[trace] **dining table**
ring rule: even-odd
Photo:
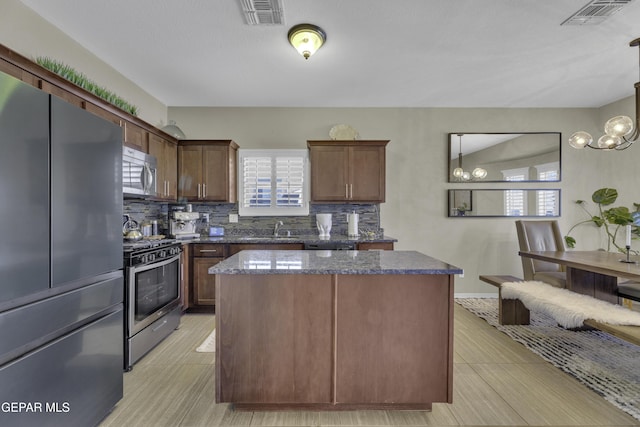
[[[618,282],[619,278],[635,281],[640,281],[640,256],[620,253],[601,251],[520,251],[519,256],[559,264],[565,267],[566,275],[566,289],[617,304],[619,303],[618,288]]]

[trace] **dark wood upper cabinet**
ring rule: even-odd
[[[178,146],[178,199],[186,201],[203,201],[235,203],[237,199],[237,155],[238,145],[232,140],[181,140]]]
[[[389,140],[362,141],[358,140],[348,141],[326,140],[328,141],[307,141],[310,152],[311,176],[311,202],[367,202],[380,203],[385,201],[385,181],[386,177],[385,168],[385,150]]]
[[[158,198],[164,200],[176,201],[177,197],[177,145],[155,134],[149,133],[148,146],[148,154],[157,158],[157,174],[156,178],[157,182]]]

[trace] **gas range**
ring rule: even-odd
[[[181,243],[175,239],[163,239],[161,240],[142,240],[134,242],[127,242],[123,243],[124,261],[124,267],[130,267],[156,263],[182,253]]]

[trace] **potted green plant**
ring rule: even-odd
[[[628,225],[632,225],[632,234],[639,235],[640,207],[639,203],[633,203],[634,209],[632,210],[624,206],[608,207],[614,204],[618,197],[618,193],[616,189],[610,188],[602,188],[595,191],[592,195],[592,201],[596,204],[598,211],[598,215],[593,215],[587,208],[585,200],[576,200],[575,203],[582,208],[589,218],[581,221],[572,226],[564,238],[568,248],[575,248],[576,240],[569,234],[577,227],[584,224],[592,224],[605,231],[607,238],[607,251],[611,251],[612,246],[622,253],[626,253],[626,248],[618,244],[616,240],[621,227]]]

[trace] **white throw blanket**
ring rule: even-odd
[[[584,320],[589,319],[613,325],[627,325],[640,326],[640,312],[633,311],[622,306],[603,301],[589,296],[576,293],[565,289],[554,287],[546,283],[535,281],[525,281],[521,282],[508,282],[501,285],[501,296],[505,299],[518,299],[530,310],[536,312],[542,312],[552,317],[562,326],[566,328],[575,328],[583,326]]]

